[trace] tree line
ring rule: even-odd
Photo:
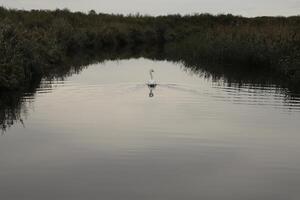
[[[254,68],[271,67],[293,78],[297,77],[300,67],[300,16],[284,17],[266,17],[246,18],[241,16],[200,14],[182,16],[178,15],[157,16],[157,17],[141,15],[114,15],[99,13],[92,11],[88,13],[72,12],[66,9],[62,10],[34,10],[28,11],[7,9],[0,6],[0,90],[15,90],[24,87],[33,81],[47,75],[51,71],[65,67],[70,60],[78,55],[109,51],[118,51],[125,48],[137,48],[141,46],[158,46],[162,47],[168,46],[168,52],[174,60],[204,60],[229,64],[237,64],[241,67],[250,66]]]

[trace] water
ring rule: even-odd
[[[196,199],[223,200],[295,200],[300,198],[299,188],[300,184],[300,124],[300,97],[288,95],[284,88],[268,84],[250,84],[228,83],[224,79],[215,80],[200,73],[195,73],[185,68],[181,64],[164,61],[153,61],[141,58],[135,59],[112,61],[88,66],[82,72],[63,79],[52,81],[44,80],[34,94],[23,95],[16,119],[0,138],[0,199],[11,200],[50,200],[54,199],[63,200],[99,199],[114,200],[137,200],[141,199],[168,200]],[[152,67],[155,71],[154,77],[159,84],[153,91],[153,97],[149,97],[149,89],[145,84],[149,78],[148,72]]]

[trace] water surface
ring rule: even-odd
[[[53,200],[99,199],[114,200],[120,199],[137,200],[144,199],[159,200],[206,199],[219,200],[268,200],[295,200],[300,198],[299,188],[300,182],[300,124],[300,97],[287,95],[284,88],[268,84],[252,84],[228,83],[222,79],[215,80],[200,73],[194,73],[180,64],[164,61],[155,61],[142,58],[136,59],[113,61],[90,65],[80,73],[63,79],[54,81],[44,80],[34,94],[23,95],[18,121],[5,131],[0,138],[0,199],[15,200]],[[155,71],[154,77],[159,84],[153,92],[154,96],[150,98],[148,88],[145,84],[149,78],[148,72],[152,67]]]

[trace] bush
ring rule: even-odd
[[[137,15],[131,15],[127,16],[119,15],[98,14],[93,10],[86,14],[78,12],[73,13],[66,9],[51,11],[34,10],[30,11],[10,10],[0,7],[0,89],[14,89],[19,87],[25,82],[29,82],[36,77],[45,75],[47,71],[63,66],[68,58],[80,53],[95,51],[96,52],[127,47],[151,46],[156,45],[163,46],[171,43],[174,47],[174,54],[183,59],[203,59],[226,63],[249,65],[257,67],[272,67],[282,71],[290,76],[294,76],[299,68],[300,46],[300,17],[274,17],[244,18],[240,16],[226,15],[215,16],[208,14],[199,14],[182,16],[178,15],[160,16],[156,17]]]

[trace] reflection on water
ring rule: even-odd
[[[1,126],[6,132],[0,139],[0,181],[0,195],[0,199],[113,199],[223,199],[233,200],[244,199],[263,200],[299,199],[300,171],[300,138],[299,131],[300,109],[300,98],[297,92],[290,90],[275,82],[273,77],[248,78],[238,80],[236,75],[228,75],[224,72],[214,73],[201,69],[196,70],[192,65],[140,58],[138,59],[112,60],[75,70],[74,73],[60,73],[65,78],[44,78],[39,86],[19,94],[1,96]],[[148,72],[152,67],[156,73],[157,87],[152,88],[147,86]]]
[[[150,87],[148,87],[149,89],[149,96],[150,98],[154,97],[153,89],[154,91],[154,89]]]
[[[63,84],[66,77],[72,76],[74,74],[78,74],[90,64],[95,62],[104,63],[109,60],[118,60],[142,57],[154,60],[167,60],[181,66],[181,70],[192,76],[197,76],[201,78],[207,79],[223,88],[229,87],[239,91],[244,88],[247,90],[252,88],[256,91],[262,90],[263,93],[267,93],[269,89],[282,96],[284,107],[288,106],[290,110],[296,110],[300,94],[300,83],[292,83],[280,74],[270,69],[260,68],[250,68],[238,66],[231,66],[214,63],[207,63],[197,60],[189,59],[189,55],[181,57],[176,54],[171,53],[173,48],[157,48],[149,49],[124,49],[104,52],[99,55],[81,55],[75,56],[70,60],[68,65],[59,67],[51,71],[46,72],[46,76],[43,81],[37,80],[34,82],[23,91],[11,93],[0,92],[0,124],[3,133],[16,123],[24,124],[22,116],[27,116],[28,104],[34,100],[36,94],[51,92],[53,88],[61,83]],[[150,98],[154,97],[154,91],[155,87],[148,87],[149,91],[148,95]],[[172,84],[165,84],[166,87],[172,88]],[[188,86],[185,90],[194,90]],[[145,86],[139,83],[136,87]],[[181,90],[177,86],[176,90]]]
[[[20,93],[16,92],[12,92],[14,93],[9,93],[1,94],[0,97],[0,122],[2,135],[4,134],[6,130],[18,123],[22,124],[24,128],[25,127],[24,122],[24,118],[26,118],[28,114],[28,107],[32,102],[34,94],[29,94],[30,96],[28,99],[27,94]]]
[[[151,86],[153,85],[148,85],[149,92],[149,96],[150,98],[154,97],[154,91],[157,86],[158,85]]]

